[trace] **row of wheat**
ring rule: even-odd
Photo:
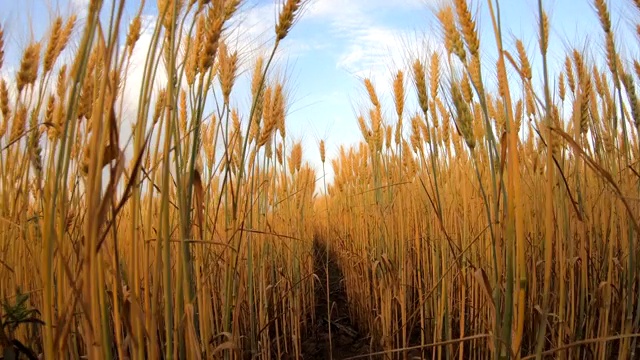
[[[151,40],[143,68],[143,81],[134,91],[138,104],[125,122],[123,102],[132,54],[142,31],[142,6],[130,24],[124,21],[125,1],[90,0],[82,24],[75,16],[55,18],[46,36],[27,45],[16,70],[0,80],[0,296],[4,302],[0,340],[5,359],[42,354],[45,359],[70,358],[113,359],[183,359],[300,356],[301,339],[314,315],[314,291],[311,214],[315,187],[315,172],[302,162],[302,147],[286,137],[287,90],[281,79],[271,74],[273,56],[295,21],[303,2],[288,0],[280,4],[271,51],[252,60],[230,48],[226,39],[243,6],[240,0],[158,0],[158,21],[150,25]],[[249,63],[251,94],[231,94],[243,63]],[[0,29],[0,69],[6,36]],[[159,71],[166,71],[167,85],[157,81]],[[240,107],[238,99],[249,98],[249,107]]]
[[[420,349],[424,357],[439,359],[535,358],[626,359],[639,357],[640,316],[639,213],[640,177],[639,156],[640,104],[637,96],[640,62],[622,56],[613,31],[606,0],[594,0],[606,43],[602,56],[570,49],[559,74],[548,71],[549,21],[540,0],[538,4],[538,47],[541,73],[533,77],[530,56],[519,39],[514,46],[503,42],[497,2],[486,1],[496,42],[482,45],[483,50],[497,45],[497,62],[488,64],[482,54],[476,22],[465,0],[457,0],[437,12],[447,50],[413,62],[409,72],[413,90],[407,92],[404,71],[398,71],[393,82],[394,115],[386,119],[376,89],[368,79],[364,83],[371,105],[358,120],[364,141],[356,148],[342,148],[331,164],[336,176],[325,197],[315,205],[323,216],[317,227],[342,266],[352,317],[371,335],[372,347],[390,357],[400,357],[411,349]],[[409,93],[414,93],[418,109],[414,113],[404,107]],[[496,91],[491,91],[487,79],[497,78]],[[628,3],[640,11],[640,1]]]

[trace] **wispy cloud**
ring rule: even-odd
[[[251,66],[258,55],[267,56],[273,47],[275,40],[275,27],[277,20],[277,13],[279,9],[275,2],[266,4],[259,2],[243,7],[228,25],[225,40],[232,51],[237,51],[245,61],[241,64],[241,70],[246,70],[246,65]],[[276,63],[286,62],[290,59],[294,59],[319,49],[323,47],[322,43],[298,36],[298,24],[285,40],[285,44],[279,47],[275,59]]]
[[[83,9],[87,7],[88,6],[90,1],[88,0],[71,0],[71,6],[75,7],[79,9]]]
[[[429,5],[437,4],[437,0],[401,0],[397,1],[375,0],[353,0],[348,2],[340,0],[325,0],[314,2],[305,15],[308,21],[321,21],[329,24],[329,35],[333,40],[333,50],[337,53],[335,67],[357,78],[369,77],[375,84],[387,90],[391,72],[397,69],[406,69],[409,61],[417,56],[424,58],[433,51],[441,51],[443,43],[435,37],[421,32],[424,28],[424,20],[429,16]]]
[[[324,0],[314,2],[309,6],[308,11],[305,15],[306,18],[325,17],[333,18],[336,20],[344,20],[349,18],[353,19],[353,15],[361,15],[372,12],[378,11],[382,9],[391,9],[402,10],[415,9],[421,7],[425,2],[425,0],[399,0],[395,1],[381,0],[352,0],[348,1],[340,0]]]
[[[130,56],[128,67],[124,76],[126,82],[123,91],[123,112],[126,118],[134,119],[139,105],[139,97],[144,78],[144,70],[146,59],[152,43],[153,31],[157,20],[156,16],[147,15],[141,18],[141,34]],[[155,104],[155,98],[159,89],[166,86],[168,79],[166,70],[163,62],[160,62],[153,83],[154,92],[152,94],[151,104]]]

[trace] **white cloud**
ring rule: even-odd
[[[91,2],[88,0],[71,0],[71,2],[72,6],[76,6],[80,8],[86,7]]]
[[[280,9],[273,3],[249,6],[242,8],[231,20],[227,27],[226,41],[232,51],[236,49],[243,59],[249,59],[244,65],[251,66],[256,56],[260,55],[265,56],[269,54],[274,44],[275,38],[275,27],[277,20],[277,11]],[[277,64],[288,59],[297,57],[314,50],[318,50],[324,46],[307,38],[303,39],[296,39],[295,36],[289,36],[286,40],[286,44],[279,47],[275,59]],[[303,22],[307,15],[305,11],[301,17]]]
[[[349,83],[342,83],[340,91],[319,96],[317,101],[345,110],[333,112],[327,123],[315,125],[310,124],[319,137],[327,140],[329,157],[335,155],[338,144],[351,146],[357,144],[361,138],[354,115],[369,106],[368,98],[360,80],[367,77],[373,82],[385,108],[391,110],[393,103],[391,99],[393,74],[398,70],[404,70],[407,96],[407,112],[415,108],[414,104],[412,83],[410,79],[410,64],[416,56],[425,61],[434,51],[442,53],[444,47],[436,32],[430,32],[414,13],[423,12],[426,21],[439,0],[401,0],[397,1],[379,0],[318,0],[310,5],[301,20],[301,25],[311,24],[321,25],[335,63],[335,67],[357,81]],[[306,145],[308,158],[317,170],[322,168],[312,137]],[[296,132],[303,136],[309,132],[309,125]],[[332,169],[327,167],[328,175],[332,179]],[[413,20],[404,22],[404,16]],[[391,116],[389,120],[394,121],[395,117]],[[355,84],[357,88],[349,88]]]
[[[270,4],[268,5],[253,6],[241,9],[231,20],[227,27],[228,31],[226,40],[230,48],[236,50],[240,53],[245,54],[253,54],[266,51],[266,47],[269,46],[274,37],[274,6]]]
[[[435,51],[441,51],[443,47],[441,41],[435,37],[412,29],[410,24],[399,22],[381,21],[380,18],[391,12],[397,15],[418,11],[425,11],[425,18],[429,11],[429,4],[434,5],[438,0],[401,0],[397,1],[375,0],[322,0],[314,3],[304,16],[312,20],[327,21],[330,25],[331,36],[336,40],[337,56],[336,67],[358,78],[369,78],[381,93],[389,91],[391,86],[391,74],[399,69],[406,70],[415,57],[425,58]]]
[[[123,97],[123,111],[127,118],[134,118],[138,108],[138,100],[142,84],[144,80],[145,64],[146,59],[151,46],[152,37],[157,17],[153,16],[143,16],[141,19],[141,34],[131,54],[127,71],[124,76],[126,83],[122,93]],[[158,67],[153,88],[157,90],[167,85],[167,73],[162,60]],[[151,107],[153,110],[153,101]]]
[[[424,0],[398,0],[394,1],[382,0],[319,0],[312,3],[309,7],[307,12],[304,16],[309,18],[320,17],[331,17],[343,20],[356,14],[362,14],[370,11],[374,11],[386,8],[407,9],[418,8],[424,4]]]
[[[70,13],[74,13],[79,15],[84,16],[88,10],[90,0],[70,0],[69,5],[69,7]]]

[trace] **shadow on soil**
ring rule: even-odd
[[[369,342],[370,338],[360,333],[349,317],[347,297],[344,287],[343,274],[337,263],[337,261],[332,253],[327,254],[324,242],[316,238],[314,242],[314,261],[315,271],[320,281],[316,288],[316,307],[315,311],[316,319],[316,324],[309,337],[303,342],[304,359],[330,359],[330,354],[333,359],[337,360],[359,355],[364,355],[370,353]],[[328,322],[326,281],[327,269],[329,278],[329,297],[332,309],[330,322]],[[329,326],[331,330],[331,347],[329,341]],[[328,255],[328,269],[326,265]]]

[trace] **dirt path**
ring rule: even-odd
[[[329,264],[328,268],[329,280],[329,298],[332,304],[331,324],[328,323],[326,281],[326,265],[327,255],[324,243],[316,239],[314,243],[314,260],[316,273],[321,283],[316,289],[316,326],[311,336],[303,344],[305,359],[330,359],[329,325],[331,325],[331,354],[333,359],[337,360],[369,353],[369,338],[359,332],[357,328],[350,321],[346,294],[343,283],[343,275],[333,255],[329,253]]]

